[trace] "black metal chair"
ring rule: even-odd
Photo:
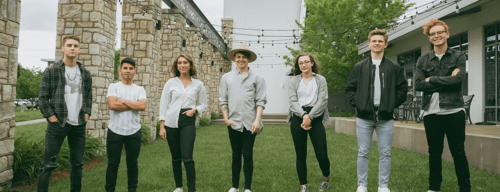
[[[470,106],[474,97],[474,94],[471,95],[463,96],[465,112],[466,112],[466,120],[468,119],[470,124],[473,124],[470,117]]]

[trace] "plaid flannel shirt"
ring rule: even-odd
[[[55,115],[59,121],[60,126],[64,127],[67,122],[68,111],[65,100],[65,91],[66,79],[64,75],[65,73],[65,63],[61,60],[46,68],[43,74],[39,91],[39,102],[40,110],[45,119]],[[81,72],[82,78],[82,107],[79,114],[79,124],[82,125],[86,123],[85,118],[85,114],[91,115],[92,101],[92,78],[90,72],[82,66],[81,62],[76,62]]]

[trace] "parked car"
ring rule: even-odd
[[[30,98],[32,99],[28,99],[26,106],[28,109],[32,109],[33,108],[38,109],[39,107],[39,105],[38,98]]]
[[[18,99],[15,99],[14,102],[16,106],[20,106],[18,104]]]
[[[17,106],[22,106],[23,105],[25,106],[30,102],[26,99],[19,99],[17,103]]]

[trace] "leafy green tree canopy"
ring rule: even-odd
[[[306,0],[305,5],[307,8],[307,15],[305,19],[305,25],[296,22],[299,27],[304,31],[301,35],[301,41],[300,48],[296,50],[288,48],[294,57],[301,52],[308,52],[314,55],[317,59],[320,66],[320,73],[324,75],[327,81],[329,92],[344,92],[347,80],[354,65],[363,59],[363,55],[358,55],[358,51],[357,44],[367,41],[369,32],[375,28],[382,29],[386,29],[396,24],[395,20],[412,5],[406,5],[400,0]],[[294,58],[284,56],[287,65],[293,66]]]
[[[18,74],[16,88],[16,98],[19,99],[25,99],[38,97],[39,92],[39,88],[43,73],[38,67],[34,67],[31,69],[22,67],[21,64],[18,64]]]

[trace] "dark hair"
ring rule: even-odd
[[[312,72],[317,73],[319,73],[320,69],[318,68],[320,68],[316,59],[312,54],[305,52],[298,54],[295,59],[294,64],[294,74],[297,75],[301,74],[303,72],[300,69],[299,62],[299,58],[303,56],[308,56],[310,60],[310,62],[313,62],[312,71]]]
[[[120,65],[120,69],[122,68],[123,64],[123,63],[127,63],[132,65],[134,68],[134,69],[136,68],[136,64],[134,60],[130,58],[126,58],[122,60]]]
[[[79,44],[80,42],[80,41],[79,37],[75,36],[65,36],[63,39],[61,46],[63,47],[64,46],[67,39],[71,39],[76,40]]]
[[[235,53],[234,56],[238,53],[242,54],[243,55],[248,59],[250,59],[251,55],[249,52],[245,51],[239,51]]]
[[[181,76],[180,75],[180,73],[177,68],[179,58],[183,57],[184,58],[190,63],[190,68],[189,73],[191,77],[195,77],[196,78],[197,73],[193,61],[189,56],[185,55],[179,55],[174,62],[174,63],[171,69],[172,73],[177,77]]]

